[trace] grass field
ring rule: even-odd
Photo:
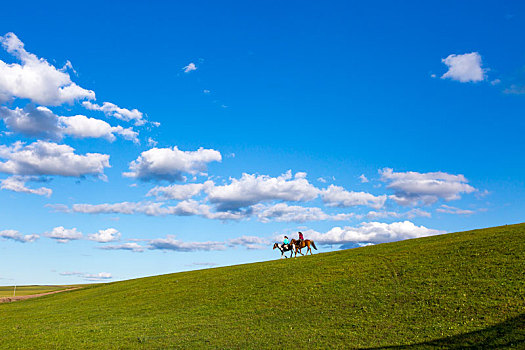
[[[95,348],[100,349],[123,348],[306,348],[455,348],[487,346],[493,348],[525,348],[525,224],[520,224],[423,238],[298,258],[188,272],[89,286],[83,289],[7,304],[0,304],[1,325],[0,348]]]
[[[73,286],[63,285],[31,285],[27,286],[16,286],[16,296],[22,296],[49,292],[61,290],[70,288]],[[14,286],[0,286],[0,297],[12,297],[14,290]]]

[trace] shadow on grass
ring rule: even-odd
[[[486,349],[497,349],[508,348],[525,349],[525,313],[488,328],[482,330],[444,338],[426,342],[408,345],[379,347],[375,348],[368,348],[368,350],[391,349]]]

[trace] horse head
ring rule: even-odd
[[[278,243],[274,243],[273,248],[273,249],[278,248]]]

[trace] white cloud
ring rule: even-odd
[[[65,135],[69,135],[78,138],[105,138],[109,141],[115,141],[115,134],[119,134],[124,138],[132,141],[138,143],[138,133],[131,128],[124,129],[122,126],[113,127],[105,121],[80,115],[68,117],[55,115],[52,111],[45,107],[28,105],[22,109],[17,107],[13,110],[4,107],[0,107],[0,117],[9,129],[27,136],[34,137],[39,137],[54,140],[60,140]]]
[[[49,232],[47,232],[43,235],[49,238],[54,239],[61,243],[66,243],[70,241],[71,240],[78,240],[83,238],[83,234],[75,228],[70,229],[66,229],[62,226],[58,226],[58,227],[53,228],[53,230]]]
[[[443,199],[447,201],[460,199],[460,193],[473,193],[477,189],[467,184],[468,180],[462,175],[454,175],[442,172],[431,172],[427,173],[409,172],[395,172],[390,168],[386,168],[378,171],[381,175],[381,180],[388,183],[387,188],[394,189],[395,193],[389,197],[401,205],[414,205],[421,202],[428,205],[434,203],[440,199]]]
[[[147,141],[147,145],[151,147],[154,147],[159,143],[152,138],[150,136]]]
[[[115,134],[119,134],[125,139],[138,143],[138,133],[129,128],[124,129],[122,126],[113,127],[105,121],[80,115],[68,117],[59,117],[60,122],[63,134],[73,136],[79,138],[104,138],[112,142],[116,139]]]
[[[337,214],[333,215],[325,213],[321,208],[315,207],[289,206],[285,203],[278,203],[269,207],[262,204],[253,205],[253,210],[259,221],[264,222],[264,223],[273,221],[282,222],[300,222],[313,221],[332,220],[337,221],[348,220],[356,216],[352,213],[348,214]]]
[[[104,230],[100,230],[96,233],[88,235],[88,239],[94,241],[102,243],[112,242],[120,240],[121,234],[119,231],[113,228],[109,228]]]
[[[189,73],[189,72],[197,70],[197,68],[195,64],[193,63],[189,63],[188,65],[182,68],[183,69],[185,73]]]
[[[112,116],[118,119],[125,121],[134,121],[135,125],[139,126],[145,124],[143,113],[136,109],[131,110],[124,108],[122,108],[114,104],[109,102],[105,102],[101,105],[87,101],[84,101],[82,104],[86,109],[91,110],[101,111],[107,116]]]
[[[117,245],[106,245],[98,248],[108,250],[127,250],[135,252],[142,252],[144,251],[144,247],[138,244],[133,242],[134,243],[125,243]]]
[[[442,204],[440,208],[436,209],[437,212],[453,214],[460,215],[467,215],[474,214],[475,212],[471,210],[462,209],[451,206],[446,205]]]
[[[497,85],[501,83],[501,80],[499,79],[495,79],[490,82],[492,86],[493,85]]]
[[[178,203],[174,206],[166,206],[161,202],[134,202],[106,203],[93,205],[91,204],[74,204],[70,210],[67,206],[57,205],[51,206],[56,210],[64,212],[74,212],[90,214],[99,214],[103,213],[118,214],[144,214],[150,216],[163,216],[167,215],[184,216],[189,216],[198,215],[209,219],[226,220],[239,220],[246,217],[247,213],[239,211],[237,212],[212,212],[209,206],[204,204],[199,203],[193,200],[186,200]]]
[[[41,187],[36,189],[32,189],[25,186],[26,181],[31,180],[31,177],[19,176],[12,176],[0,181],[0,189],[10,190],[11,191],[25,193],[33,194],[50,197],[52,193],[52,190],[45,187]]]
[[[28,105],[23,108],[16,108],[12,110],[5,107],[0,107],[0,117],[9,129],[25,136],[34,137],[40,137],[53,140],[60,140],[62,137],[57,116],[47,108],[42,106],[36,107],[32,105]]]
[[[208,190],[208,200],[212,203],[216,203],[218,210],[236,210],[240,208],[247,207],[260,202],[275,200],[294,201],[307,201],[315,199],[318,195],[319,191],[305,179],[306,173],[298,173],[292,179],[292,173],[289,171],[276,178],[265,175],[252,175],[244,173],[240,179],[236,179],[232,178],[230,185],[218,186],[214,186]]]
[[[311,230],[307,230],[303,231],[306,238],[314,240],[316,243],[325,244],[365,243],[381,243],[390,242],[445,233],[441,231],[427,228],[423,226],[417,226],[408,220],[403,222],[395,222],[390,224],[374,222],[363,223],[356,227],[335,227],[325,233],[321,233]]]
[[[78,276],[84,278],[85,280],[92,281],[96,281],[107,280],[112,278],[112,274],[107,272],[102,272],[95,274],[86,273],[77,271],[67,271],[65,272],[60,272],[59,275],[64,276]]]
[[[178,240],[173,236],[168,235],[167,238],[162,238],[150,240],[148,249],[154,250],[158,249],[161,250],[169,250],[186,252],[195,251],[207,251],[226,250],[225,242],[210,241],[202,242],[186,242]]]
[[[0,145],[0,159],[8,159],[4,162],[0,162],[0,172],[15,175],[59,175],[64,176],[79,177],[87,175],[102,175],[105,167],[109,167],[109,155],[94,153],[88,153],[84,155],[79,155],[74,153],[75,149],[67,145],[60,145],[55,143],[43,141],[37,141],[27,146],[23,143],[18,141],[10,146]]]
[[[124,176],[139,179],[144,181],[157,180],[180,181],[184,179],[183,173],[196,174],[206,171],[208,163],[215,161],[219,162],[223,160],[219,151],[208,149],[200,148],[196,151],[181,151],[175,146],[172,148],[153,148],[147,151],[142,152],[136,160],[131,162],[129,166],[130,172],[123,173]]]
[[[4,36],[0,37],[0,42],[6,51],[18,59],[22,64],[16,63],[8,64],[0,60],[0,101],[9,99],[13,97],[27,99],[42,105],[60,105],[64,103],[73,103],[76,101],[84,99],[95,99],[95,94],[93,91],[84,89],[72,82],[69,74],[49,64],[45,59],[39,58],[35,55],[26,51],[23,44],[14,33],[8,33]]]
[[[196,195],[200,193],[206,188],[210,188],[214,186],[214,183],[211,181],[207,181],[203,183],[178,184],[167,186],[157,186],[150,190],[145,196],[154,196],[160,199],[164,200],[168,199],[185,200],[189,199]]]
[[[379,211],[381,212],[371,211],[366,214],[367,219],[375,219],[392,217],[393,218],[406,218],[411,219],[417,217],[426,217],[430,218],[432,213],[417,208],[415,208],[403,213],[401,213],[390,211]]]
[[[365,175],[363,174],[362,173],[359,177],[359,178],[361,181],[361,183],[368,183],[369,181]]]
[[[255,236],[249,236],[243,235],[243,236],[233,239],[228,240],[228,245],[232,247],[237,246],[243,246],[248,249],[252,250],[256,250],[263,249],[267,248],[270,243],[266,238]]]
[[[93,274],[84,274],[83,277],[85,280],[92,281],[98,281],[107,280],[112,278],[112,274],[107,272],[99,272],[101,273]]]
[[[27,235],[23,235],[19,232],[15,230],[3,230],[1,231],[0,232],[0,238],[13,240],[21,243],[32,242],[39,238],[40,236],[36,234]]]
[[[441,61],[448,66],[448,71],[442,75],[442,79],[448,78],[454,80],[462,82],[475,82],[482,81],[486,78],[485,74],[486,70],[482,68],[481,56],[476,52],[459,55],[452,54]]]
[[[347,191],[341,186],[330,185],[327,189],[322,190],[321,196],[326,205],[332,207],[348,207],[361,205],[364,206],[369,206],[376,209],[382,208],[388,196],[385,195],[375,196],[369,193],[363,192],[351,192]]]

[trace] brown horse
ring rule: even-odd
[[[301,255],[306,255],[301,252],[301,249],[307,247],[307,251],[306,253],[307,255],[309,251],[312,256],[313,254],[311,249],[311,245],[313,248],[317,250],[317,249],[313,240],[304,240],[300,241],[300,242],[294,239],[292,239],[290,243],[295,246],[295,256],[296,256],[298,251]]]

